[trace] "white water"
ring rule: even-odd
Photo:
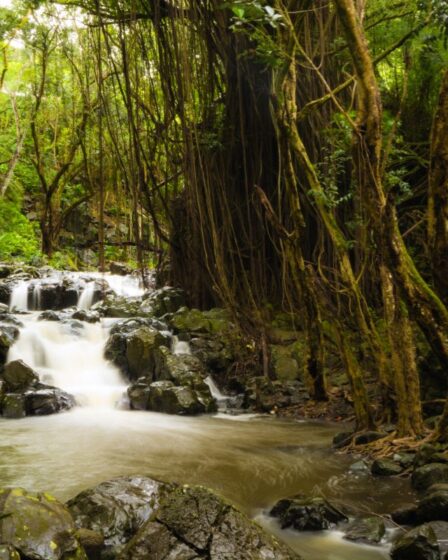
[[[0,444],[0,483],[56,492],[57,497],[67,498],[84,488],[114,476],[143,473],[168,479],[211,486],[242,506],[249,514],[268,508],[278,499],[302,491],[308,493],[315,485],[323,486],[325,492],[337,494],[341,489],[328,483],[329,475],[343,481],[349,460],[324,450],[336,429],[244,415],[234,417],[222,414],[215,417],[183,418],[160,414],[118,410],[116,406],[125,391],[125,383],[117,369],[103,359],[104,345],[112,319],[75,328],[70,323],[37,321],[37,313],[19,317],[25,325],[16,344],[10,349],[9,360],[22,359],[37,371],[44,383],[53,384],[73,394],[81,406],[65,414],[14,421],[0,419],[2,436]],[[343,540],[337,531],[303,534],[281,531],[277,523],[263,514],[257,520],[309,560],[380,560],[388,557],[386,548],[359,546]],[[104,278],[117,294],[130,297],[142,295],[137,278],[79,274],[68,274],[84,286],[78,302],[79,307],[86,309],[91,305],[95,280]],[[369,507],[375,510],[376,500],[386,502],[393,493],[382,481],[368,481],[358,490],[354,479],[350,476],[340,492],[344,498],[356,492],[356,501],[367,500]],[[33,284],[32,306],[38,306],[40,285],[49,279],[19,283],[12,294],[11,308],[24,311],[28,309],[28,285]],[[227,399],[210,376],[207,381],[213,395],[221,405]],[[179,354],[191,352],[189,344],[173,337],[172,351]],[[382,503],[378,510],[385,511]]]
[[[88,282],[83,289],[79,298],[77,307],[83,310],[87,310],[91,308],[93,302],[95,291],[95,281],[91,282]]]
[[[83,286],[78,301],[78,308],[86,310],[92,306],[95,288],[95,280],[104,280],[108,285],[118,296],[127,297],[141,297],[145,291],[141,284],[140,278],[133,276],[121,276],[117,275],[96,273],[58,272],[53,272],[48,276],[43,278],[24,281],[20,282],[13,287],[10,300],[10,310],[20,311],[41,310],[41,287],[45,284],[60,284],[66,279],[76,282]],[[32,287],[31,307],[29,306],[28,297],[28,292],[31,285]]]
[[[43,383],[56,386],[75,396],[78,404],[91,407],[114,408],[119,403],[126,388],[125,383],[116,367],[104,359],[103,352],[108,331],[99,324],[82,323],[81,331],[74,330],[69,323],[44,321],[38,321],[36,315],[25,318],[25,327],[21,330],[19,338],[8,353],[8,361],[21,359],[38,372]]]
[[[14,288],[11,295],[10,304],[10,310],[17,311],[28,311],[28,290],[30,282],[28,281],[20,281]]]
[[[179,355],[180,354],[186,354],[190,355],[191,353],[191,349],[190,344],[186,341],[180,341],[178,337],[174,335],[172,338],[171,350],[173,354]]]

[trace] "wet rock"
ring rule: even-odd
[[[406,533],[397,540],[394,544],[391,551],[391,556],[392,560],[441,560],[440,550],[434,530],[428,525],[422,525]]]
[[[388,459],[378,459],[373,461],[371,469],[372,474],[378,476],[392,476],[397,475],[403,472],[403,467],[398,463],[392,460]]]
[[[153,374],[156,366],[156,359],[155,355],[158,348],[166,342],[166,338],[158,331],[150,327],[143,327],[129,334],[126,343],[126,356],[128,365],[128,369],[131,379],[148,374]]]
[[[172,381],[176,385],[190,386],[194,388],[198,387],[203,387],[205,378],[207,377],[207,373],[201,361],[196,356],[185,354],[172,354],[168,348],[164,346],[160,346],[154,351],[155,365],[155,379],[159,381]]]
[[[11,274],[13,270],[12,266],[6,263],[0,263],[0,279],[2,279],[6,278]]]
[[[25,398],[25,409],[27,415],[48,415],[64,411],[69,410],[75,406],[75,400],[73,396],[57,388],[42,385],[37,390],[27,391],[24,396]]]
[[[129,298],[112,294],[109,294],[104,300],[93,305],[91,309],[98,312],[104,317],[119,318],[128,318],[145,316],[148,315],[140,310],[141,298]]]
[[[0,545],[0,560],[21,560],[19,554],[15,548],[11,546],[7,545]]]
[[[132,410],[149,410],[149,401],[150,387],[152,382],[151,378],[146,378],[144,377],[139,379],[134,383],[127,388],[127,393],[129,400],[129,405]]]
[[[38,320],[41,321],[45,321],[58,322],[62,321],[65,317],[65,314],[52,310],[47,310],[39,314]]]
[[[368,444],[383,438],[387,436],[387,434],[382,432],[371,431],[367,431],[367,432],[356,434],[353,439],[353,443],[356,445],[363,445]]]
[[[29,493],[20,488],[0,490],[0,542],[10,546],[17,550],[24,559],[31,560],[88,560],[75,536],[75,525],[67,509],[53,497],[47,494],[37,494]]]
[[[5,365],[2,377],[5,382],[8,391],[13,392],[23,390],[35,385],[39,382],[39,375],[30,367],[21,360],[15,360]]]
[[[394,522],[400,525],[415,525],[418,523],[417,518],[417,504],[405,504],[398,509],[391,513],[391,517]]]
[[[398,454],[394,454],[393,459],[396,463],[397,462],[405,469],[409,468],[413,466],[415,461],[415,454],[411,453],[396,453]]]
[[[6,361],[9,350],[19,335],[19,331],[17,327],[13,325],[4,324],[0,324],[0,369]]]
[[[157,522],[147,522],[131,540],[123,551],[119,556],[117,560],[137,560],[160,559],[199,560],[202,556],[198,556],[195,550],[179,540],[167,527]]]
[[[340,511],[323,498],[318,497],[314,498],[296,498],[280,500],[270,511],[270,515],[279,519],[282,528],[292,528],[299,531],[318,531],[328,529],[338,523],[347,520],[345,514]]]
[[[209,371],[220,374],[226,372],[231,365],[235,360],[235,353],[229,340],[225,337],[219,337],[211,335],[205,335],[203,336],[194,336],[190,341],[192,354],[199,358]],[[242,390],[242,387],[237,387],[238,391]]]
[[[140,311],[156,317],[160,317],[168,313],[176,313],[185,303],[185,295],[183,291],[179,289],[167,286],[153,291],[152,291],[144,296],[140,307]]]
[[[100,321],[100,316],[98,312],[92,311],[83,310],[79,310],[72,314],[72,319],[78,320],[83,322],[92,323],[96,323]]]
[[[228,313],[222,309],[214,309],[207,311],[201,311],[197,309],[190,309],[183,306],[174,314],[170,321],[170,324],[176,333],[180,332],[195,333],[205,333],[213,335],[223,335],[234,330],[234,326],[231,322]]]
[[[370,472],[370,468],[368,464],[364,460],[360,460],[350,466],[349,471],[355,473],[368,473]]]
[[[111,262],[109,266],[109,271],[110,269],[111,274],[117,275],[124,276],[128,275],[132,273],[132,270],[127,264],[119,262]]]
[[[201,487],[180,487],[168,494],[162,502],[153,519],[142,528],[124,550],[119,560],[137,560],[149,558],[171,558],[186,559],[207,558],[211,560],[299,560],[299,556],[285,545],[280,543],[229,503],[209,490]],[[135,554],[137,548],[139,555]]]
[[[161,498],[173,488],[173,486],[147,477],[135,476],[133,477],[121,477],[102,483],[97,486],[82,492],[68,502],[67,506],[78,528],[88,529],[103,535],[105,550],[101,556],[105,558],[115,558],[124,546],[151,517],[159,505]]]
[[[370,518],[360,519],[355,521],[348,526],[345,532],[344,538],[352,541],[361,542],[374,545],[375,544],[379,544],[385,533],[385,522],[379,517],[368,517]]]
[[[105,548],[104,537],[101,533],[84,528],[76,529],[75,535],[78,541],[82,547],[85,551],[89,560],[100,560],[102,551]]]
[[[433,521],[448,521],[448,490],[436,490],[425,495],[419,503],[417,509],[417,516],[420,522]]]
[[[448,483],[448,465],[443,463],[428,463],[414,470],[411,480],[414,488],[420,491],[424,491],[430,488],[433,484],[440,483]]]
[[[188,387],[183,387],[175,386],[171,381],[160,381],[152,383],[149,387],[147,409],[156,412],[161,412],[169,414],[184,415],[194,415],[212,412],[216,411],[216,403],[209,392],[206,399],[201,398],[201,393]],[[130,397],[132,393],[128,393]]]
[[[14,394],[6,393],[2,398],[0,404],[0,409],[3,417],[9,419],[18,419],[26,417],[25,399],[24,395],[20,394]]]
[[[437,451],[436,446],[427,443],[420,446],[416,454],[414,463],[415,467],[420,467],[426,464],[433,462],[432,457]]]
[[[130,328],[124,323],[122,331],[116,328],[111,331],[111,335],[106,343],[105,352],[105,357],[116,365],[131,381],[140,378],[138,377],[147,376],[153,378],[156,364],[155,359],[155,352],[157,348],[167,343],[167,338],[155,329],[149,326],[141,326],[137,323],[137,328]],[[136,325],[133,321],[131,325]]]
[[[264,377],[253,377],[247,384],[246,391],[245,406],[248,408],[254,408],[259,411],[264,412],[269,412],[274,409],[283,408],[299,404],[309,399],[308,394],[302,383],[298,381],[290,382],[272,381]]]
[[[9,304],[10,299],[12,291],[12,287],[10,283],[8,282],[0,282],[0,303],[7,305]]]
[[[344,447],[350,444],[354,435],[353,432],[340,432],[335,435],[333,439],[333,447],[337,449]]]
[[[70,280],[65,279],[61,282],[44,282],[39,284],[39,309],[46,310],[61,310],[72,306],[76,306],[78,299],[78,288],[76,284]]]

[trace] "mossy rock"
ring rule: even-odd
[[[182,306],[173,316],[170,321],[172,327],[176,332],[199,333],[203,333],[215,335],[221,335],[234,329],[234,327],[229,319],[228,313],[225,310],[216,308],[208,311],[201,311],[197,309],[190,309]]]
[[[76,527],[72,518],[66,507],[49,494],[39,494],[30,493],[21,488],[0,489],[0,542],[12,547],[29,560],[88,560],[86,555],[75,536]]]
[[[197,391],[189,387],[181,386],[175,386],[171,381],[160,381],[151,384],[149,387],[147,409],[156,412],[180,415],[194,415],[207,413],[216,411],[216,403],[207,387],[208,392],[204,391]]]
[[[157,509],[163,496],[172,489],[173,485],[143,476],[133,476],[129,477],[121,477],[104,482],[94,487],[83,491],[67,503],[68,508],[78,528],[87,529],[104,536],[104,558],[115,558],[125,545],[152,516]]]
[[[19,331],[17,327],[13,325],[0,323],[0,368],[6,362],[8,353],[11,346],[12,346],[19,335]]]
[[[0,560],[21,560],[19,554],[15,548],[8,545],[0,545]]]
[[[277,345],[270,345],[271,362],[270,364],[276,379],[283,381],[294,381],[301,378],[301,376],[303,369],[296,358],[296,345],[287,345],[289,346]]]
[[[168,313],[174,313],[185,304],[185,295],[183,291],[179,289],[167,286],[156,290],[144,296],[142,304],[140,306],[140,311],[151,316],[160,317]]]
[[[299,556],[285,545],[279,542],[224,499],[206,488],[195,486],[183,486],[172,491],[162,501],[160,507],[149,522],[143,526],[119,556],[119,560],[143,560],[149,558],[181,558],[187,560],[195,560],[201,558],[212,560],[300,560]]]

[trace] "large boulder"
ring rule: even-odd
[[[98,312],[104,317],[117,318],[145,317],[150,315],[140,310],[141,298],[132,298],[121,296],[114,294],[108,294],[103,301],[94,304],[91,309]]]
[[[75,535],[76,527],[70,514],[64,505],[48,494],[37,494],[29,493],[20,488],[0,489],[0,540],[9,554],[9,558],[14,559],[14,550],[18,551],[22,558],[29,560],[88,560]]]
[[[76,402],[73,396],[58,388],[40,384],[36,390],[27,391],[25,394],[25,408],[26,414],[35,416],[42,415],[48,415],[64,411],[69,410],[75,406]]]
[[[385,524],[382,518],[378,517],[370,517],[356,520],[349,525],[345,531],[344,538],[353,541],[374,545],[380,543],[385,533]]]
[[[173,382],[169,381],[162,381],[150,383],[148,379],[142,378],[128,388],[128,394],[131,408],[139,410],[148,410],[170,414],[183,415],[194,415],[213,412],[216,411],[216,403],[211,394],[209,388],[205,385],[204,389],[200,391],[186,386],[175,386]]]
[[[279,380],[273,381],[263,376],[257,376],[247,380],[245,391],[245,406],[249,408],[253,408],[262,412],[269,412],[274,409],[284,408],[306,402],[309,398],[307,390],[303,383],[299,381],[283,382]]]
[[[38,374],[20,359],[7,364],[0,379],[1,383],[0,400],[0,413],[6,418],[14,419],[21,418],[27,415],[44,415],[51,414],[71,409],[76,404],[74,397],[58,388],[50,386],[40,383]]]
[[[412,485],[416,490],[425,491],[435,484],[440,483],[448,483],[448,464],[435,462],[426,464],[414,470],[411,479]]]
[[[162,334],[156,329],[148,325],[138,321],[133,320],[128,322],[118,324],[113,327],[105,348],[105,357],[116,365],[131,381],[143,376],[148,376],[153,377],[155,370],[155,352],[160,346],[165,345],[168,341],[167,337]]]
[[[441,560],[440,550],[434,530],[428,525],[422,525],[411,530],[400,537],[394,544],[391,551],[391,556],[392,560]]]
[[[154,351],[155,367],[155,379],[158,381],[172,381],[175,385],[189,386],[194,388],[203,386],[207,373],[201,361],[196,356],[185,354],[172,354],[170,350],[165,346],[160,346]]]
[[[175,489],[163,499],[159,508],[149,522],[145,524],[124,549],[118,560],[145,560],[150,558],[191,560],[196,559],[223,560],[299,560],[299,556],[285,545],[280,543],[229,503],[209,490],[201,487],[191,487],[184,486]]]
[[[88,529],[103,535],[105,549],[102,554],[102,558],[115,558],[124,546],[151,517],[158,507],[162,497],[174,487],[172,485],[141,476],[123,477],[104,482],[95,487],[85,490],[69,501],[67,506],[78,528]]]
[[[192,353],[201,360],[208,370],[220,374],[226,372],[231,365],[235,362],[235,352],[230,340],[226,337],[210,335],[199,335],[195,334],[190,340],[190,345]]]
[[[280,500],[270,511],[270,515],[279,519],[282,528],[292,528],[299,531],[318,531],[328,529],[340,522],[348,520],[345,514],[332,505],[326,500],[320,497],[310,498],[296,497],[298,498],[284,499]]]
[[[68,278],[64,278],[62,281],[46,282],[40,282],[33,287],[33,291],[37,290],[35,299],[35,305],[36,309],[45,310],[59,310],[76,305],[78,301],[79,293],[77,284],[72,280]]]
[[[39,381],[39,375],[30,367],[21,360],[16,360],[8,363],[4,368],[2,377],[6,385],[7,390],[10,392],[14,392],[24,390],[36,385]]]
[[[445,489],[437,489],[436,487],[442,485],[435,485],[435,487],[430,488],[428,492],[418,504],[416,513],[418,520],[422,522],[431,521],[448,521],[448,484]]]
[[[373,461],[371,469],[372,474],[378,476],[391,476],[398,475],[403,472],[404,469],[399,462],[395,461],[391,459],[377,459]]]
[[[140,307],[140,311],[151,316],[160,317],[168,313],[176,313],[185,303],[185,295],[183,291],[179,289],[167,286],[150,292],[144,296]]]
[[[170,325],[176,333],[203,333],[221,336],[234,330],[234,326],[230,320],[229,314],[223,309],[214,309],[206,311],[201,311],[197,309],[190,309],[186,307],[182,307],[170,318]]]

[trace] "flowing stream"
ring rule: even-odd
[[[0,486],[21,486],[31,490],[49,491],[62,500],[68,499],[84,488],[119,475],[142,474],[187,483],[199,483],[215,489],[238,505],[303,556],[304,560],[376,560],[389,557],[387,547],[370,547],[349,543],[336,531],[301,534],[282,530],[266,513],[276,500],[301,492],[322,494],[334,502],[355,505],[365,512],[386,513],[409,500],[410,489],[406,481],[394,479],[376,479],[367,474],[355,474],[348,471],[353,459],[330,451],[331,438],[342,427],[319,423],[310,423],[253,415],[232,416],[220,413],[214,416],[181,417],[155,413],[129,411],[122,405],[126,385],[117,368],[103,359],[103,349],[113,319],[95,324],[40,321],[36,312],[18,316],[24,325],[17,342],[10,350],[9,360],[22,359],[39,372],[43,382],[58,386],[75,395],[79,406],[69,412],[43,417],[30,417],[19,420],[0,420]],[[108,278],[109,285],[122,295],[138,296],[138,286],[134,283]],[[19,284],[12,295],[11,308],[26,310],[28,287]],[[92,304],[94,276],[80,291],[78,306],[86,309]],[[173,351],[188,352],[188,346],[174,339]],[[210,378],[209,383],[217,399],[225,399]]]

